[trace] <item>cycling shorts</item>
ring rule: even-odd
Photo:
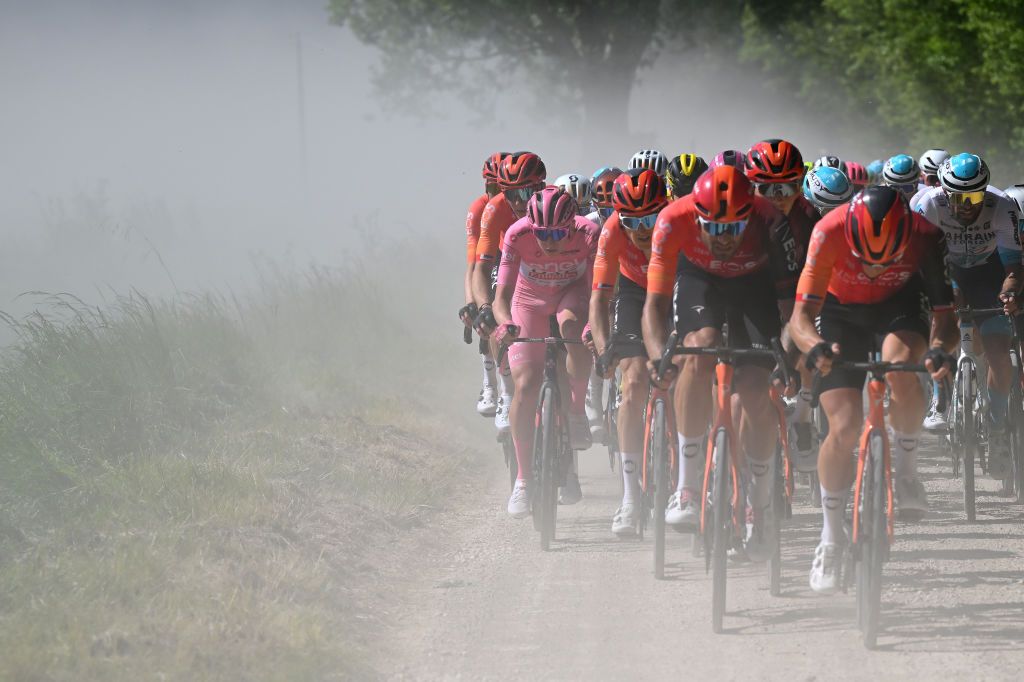
[[[921,335],[926,341],[929,337],[929,318],[930,306],[919,275],[914,275],[903,288],[888,299],[877,303],[865,304],[842,304],[831,294],[827,295],[817,322],[819,334],[828,342],[840,343],[843,358],[852,361],[868,361],[874,352],[880,350],[885,336],[894,332],[909,331]],[[863,389],[867,372],[842,369],[835,369],[822,379],[821,392],[839,388]]]
[[[556,315],[561,323],[570,312],[579,322],[581,332],[588,319],[591,284],[585,277],[562,288],[532,286],[521,279],[517,284],[511,303],[512,322],[520,328],[519,335],[523,337],[540,338],[550,336],[549,316]],[[529,344],[513,344],[508,351],[509,367],[531,364],[543,366],[545,353],[545,344],[531,343]]]
[[[775,284],[768,269],[745,276],[727,278],[717,277],[695,267],[678,270],[674,293],[674,326],[681,338],[690,333],[708,327],[720,330],[728,323],[730,347],[769,349],[771,338],[780,336],[782,327],[778,307]],[[737,360],[737,366],[751,365],[774,369],[775,361],[771,358],[742,358]]]
[[[646,296],[646,289],[620,273],[618,277],[617,293],[613,303],[611,338],[614,354],[617,359],[624,359],[636,357],[646,357],[646,351],[643,344],[641,322]]]
[[[997,252],[992,254],[984,263],[966,269],[950,264],[949,269],[955,290],[964,303],[973,308],[989,308],[1000,307],[999,294],[1006,276],[1006,270]],[[1004,315],[976,316],[975,321],[982,335],[1010,335],[1010,322]]]

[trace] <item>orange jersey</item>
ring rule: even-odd
[[[613,289],[619,273],[645,289],[647,285],[647,273],[649,262],[648,256],[632,242],[622,227],[616,212],[605,221],[600,237],[594,268],[593,289]]]
[[[737,248],[727,259],[716,258],[704,240],[691,194],[669,204],[659,215],[653,237],[652,254],[648,271],[648,292],[666,295],[672,294],[677,277],[677,267],[701,270],[722,278],[732,278],[752,274],[770,267],[780,298],[791,298],[799,272],[799,249],[791,233],[786,218],[765,199],[757,197]]]
[[[829,212],[815,227],[812,233],[806,262],[798,283],[797,300],[805,302],[821,302],[829,293],[841,304],[872,304],[887,300],[899,291],[916,275],[920,274],[932,309],[950,308],[953,300],[952,288],[945,264],[946,248],[943,232],[918,214],[912,214],[912,230],[911,241],[899,261],[890,266],[877,277],[871,279],[865,274],[862,262],[851,250],[845,234],[846,205]]]
[[[475,262],[477,257],[476,253],[480,232],[480,227],[482,215],[488,201],[488,196],[484,194],[472,201],[469,207],[466,222],[467,264],[471,264]]]
[[[512,224],[516,222],[517,218],[512,211],[504,195],[499,193],[488,201],[483,210],[480,225],[480,231],[476,249],[476,256],[477,260],[495,264],[504,239],[504,234]]]

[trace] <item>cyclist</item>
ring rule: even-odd
[[[629,165],[628,169],[648,169],[652,170],[660,176],[664,176],[669,162],[666,156],[660,151],[652,149],[644,149],[635,153],[631,159]]]
[[[576,201],[561,188],[546,187],[529,198],[526,216],[515,223],[507,232],[499,272],[493,312],[497,325],[493,334],[500,345],[516,336],[543,337],[549,334],[549,315],[556,315],[562,337],[580,339],[587,317],[590,286],[599,233],[596,225],[578,214]],[[540,344],[517,344],[509,349],[508,358],[515,383],[510,415],[519,473],[507,509],[514,518],[522,518],[530,513],[531,491],[530,487],[536,404],[543,375],[545,348]],[[568,419],[573,449],[589,447],[590,436],[584,411],[584,403],[587,381],[591,369],[589,352],[581,345],[566,345],[568,352],[567,368],[569,389]],[[570,472],[563,495],[579,498],[576,470]]]
[[[724,164],[702,174],[692,194],[669,204],[660,214],[654,232],[647,293],[642,320],[643,337],[649,358],[660,359],[664,350],[670,309],[674,302],[675,326],[687,346],[720,346],[722,325],[728,321],[731,346],[767,348],[771,338],[780,335],[781,325],[776,299],[791,306],[798,270],[798,248],[785,218],[767,199],[755,195],[751,183],[739,169]],[[767,436],[778,431],[768,390],[771,362],[738,363],[734,384],[742,417],[737,455],[745,451],[752,479],[745,546],[749,559],[766,560],[776,527],[769,511],[775,439]],[[711,414],[710,394],[715,361],[709,357],[685,356],[675,397],[682,459],[678,487],[666,512],[666,523],[694,526],[698,517],[700,480],[703,462],[699,455]],[[657,376],[657,362],[651,359],[647,369],[658,386],[667,386],[678,372],[675,364],[665,377]]]
[[[875,159],[865,167],[869,176],[869,185],[875,185],[880,184],[884,165],[884,161],[880,159]]]
[[[497,182],[497,171],[499,163],[510,153],[506,152],[496,152],[485,160],[482,170],[485,192],[470,204],[466,220],[467,266],[464,281],[465,305],[459,311],[459,317],[467,327],[471,328],[478,311],[472,292],[472,277],[476,261],[476,250],[479,237],[481,217],[488,201],[500,192]],[[494,360],[488,344],[482,340],[480,350],[483,367],[483,382],[476,408],[478,413],[486,417],[493,417],[496,410],[496,381]]]
[[[596,256],[590,304],[590,325],[601,371],[608,378],[613,377],[617,365],[621,372],[621,393],[618,416],[618,432],[624,492],[621,505],[613,516],[612,532],[621,536],[634,535],[639,518],[640,472],[643,465],[644,432],[645,428],[643,413],[649,389],[645,353],[641,332],[641,320],[647,285],[647,273],[654,225],[659,211],[668,203],[665,181],[650,169],[634,169],[619,176],[614,187],[614,213],[606,222],[602,230]]]
[[[806,200],[816,207],[819,214],[823,216],[833,209],[847,203],[852,197],[854,193],[853,187],[845,175],[837,169],[829,167],[818,167],[805,174],[803,186],[803,193]]]
[[[669,164],[665,176],[669,200],[674,200],[690,194],[698,178],[709,168],[708,164],[702,157],[689,153],[685,153],[673,158]]]
[[[623,173],[620,169],[613,167],[604,167],[595,172],[591,179],[593,203],[596,210],[585,216],[601,229],[614,212],[613,203],[614,182]],[[607,437],[604,426],[604,405],[605,389],[604,378],[595,366],[592,371],[586,397],[586,413],[589,423],[592,440],[596,442],[605,443]],[[588,349],[594,351],[592,340],[585,338],[588,343]]]
[[[818,464],[824,522],[808,581],[815,592],[830,594],[839,588],[839,569],[847,541],[843,523],[847,494],[854,477],[852,452],[857,445],[863,419],[862,393],[866,373],[831,368],[835,356],[857,361],[867,359],[879,336],[883,361],[919,362],[923,356],[935,380],[946,375],[955,362],[949,354],[959,340],[952,308],[953,295],[944,263],[946,249],[942,232],[922,217],[911,212],[905,198],[893,188],[878,186],[863,190],[846,209],[832,210],[814,229],[806,265],[800,278],[796,303],[789,327],[793,340],[806,357],[807,366],[822,372],[821,401],[829,422],[829,433],[821,445]],[[891,394],[890,412],[896,472],[896,492],[900,508],[925,506],[924,491],[916,473],[916,444],[925,407],[918,377],[912,374],[894,373],[887,376]],[[930,306],[934,316],[930,344],[928,310]]]
[[[941,165],[946,159],[950,158],[950,154],[945,149],[930,149],[921,155],[918,161],[920,171],[918,189],[910,201],[911,208],[916,209],[918,202],[929,190],[940,185],[938,178],[938,172]]]
[[[846,163],[848,179],[855,191],[859,191],[868,186],[870,178],[866,169],[862,164],[851,161]]]
[[[823,167],[821,166],[836,168],[849,178],[849,172],[847,164],[843,160],[836,156],[832,155],[823,155],[816,160],[813,164],[813,168]]]
[[[501,192],[488,201],[481,218],[480,234],[476,249],[477,262],[473,271],[472,292],[478,311],[474,325],[483,337],[496,327],[491,304],[497,284],[496,272],[505,233],[515,221],[525,215],[528,198],[543,187],[546,177],[546,169],[540,157],[530,152],[514,152],[503,159],[498,165],[497,184]],[[509,411],[515,386],[506,365],[499,368],[501,391],[495,411],[495,425],[500,434],[509,431]],[[496,347],[491,341],[491,351],[496,354]]]
[[[1021,289],[1021,249],[1017,229],[1017,205],[999,190],[989,185],[990,174],[984,161],[974,154],[962,153],[944,160],[938,171],[940,187],[932,188],[919,202],[916,210],[945,233],[952,279],[958,300],[974,308],[1006,306],[1012,312],[1016,307],[1014,301]],[[982,345],[988,364],[988,414],[990,461],[989,472],[1000,481],[1009,469],[1009,443],[1005,424],[1012,369],[1009,356],[1010,322],[1005,316],[993,316],[978,322]],[[937,414],[933,403],[928,425],[933,428],[944,420]],[[970,334],[973,324],[969,320],[966,327],[961,323],[961,335]]]
[[[772,139],[756,143],[747,151],[745,174],[759,195],[765,198],[787,218],[792,235],[797,242],[799,257],[797,270],[802,268],[812,229],[821,216],[813,205],[802,196],[802,184],[805,174],[805,169],[800,151],[792,144],[784,140]],[[795,444],[793,461],[800,472],[810,472],[816,468],[816,456],[811,423],[812,413],[811,405],[810,374],[802,377],[802,388],[797,395],[791,420],[791,441]]]
[[[1004,192],[1010,199],[1014,201],[1017,207],[1018,225],[1021,225],[1020,221],[1024,219],[1024,185],[1020,184],[1007,188]]]
[[[553,186],[564,188],[563,189],[572,196],[577,203],[579,214],[586,216],[593,210],[592,203],[592,188],[590,179],[579,174],[573,173],[558,176]]]
[[[710,169],[725,165],[732,166],[743,172],[746,163],[744,153],[738,150],[726,150],[716,155],[709,164]]]
[[[906,154],[898,154],[887,160],[883,167],[881,184],[894,188],[910,200],[917,191],[919,171],[917,163],[913,158]]]

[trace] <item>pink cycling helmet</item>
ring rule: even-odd
[[[548,186],[532,195],[528,202],[526,216],[534,228],[540,228],[544,229],[569,227],[575,224],[575,218],[578,212],[578,205],[574,198],[561,187]]]
[[[711,169],[721,166],[726,165],[735,167],[742,171],[745,169],[746,161],[746,157],[743,152],[736,150],[725,150],[714,157],[709,166]]]

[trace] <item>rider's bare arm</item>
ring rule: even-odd
[[[660,358],[663,354],[668,333],[666,322],[669,318],[669,311],[671,304],[671,295],[655,293],[649,290],[645,302],[642,319],[642,331],[645,347],[650,358]]]

